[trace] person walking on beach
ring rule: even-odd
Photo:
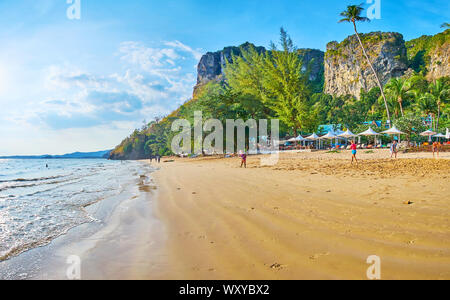
[[[158,154],[157,158],[157,162],[160,163],[161,159],[161,158]]]
[[[391,157],[392,159],[395,154],[395,159],[397,159],[397,155],[398,151],[397,148],[398,144],[396,140],[394,140],[391,146],[391,150],[390,148],[391,153]]]
[[[241,169],[244,165],[246,169],[247,167],[246,163],[247,157],[247,155],[245,151],[240,154],[241,160]]]
[[[434,159],[436,154],[437,154],[437,158],[439,158],[439,154],[441,146],[442,146],[441,143],[436,141],[432,145],[433,157]]]
[[[354,161],[357,163],[358,163],[358,161],[356,157],[357,151],[357,146],[355,142],[356,141],[352,141],[350,149],[351,149],[352,153],[352,165]]]

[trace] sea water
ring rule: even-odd
[[[127,185],[142,174],[143,163],[112,161],[100,159],[20,160],[13,159],[11,160],[0,160],[0,262],[19,255],[27,250],[46,245],[72,228],[87,223],[96,221],[94,217],[88,214],[86,207],[110,197],[120,194]]]

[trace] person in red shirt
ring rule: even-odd
[[[358,162],[358,161],[356,157],[357,151],[357,146],[353,140],[351,144],[352,156],[352,165],[355,160],[356,162],[357,164]]]
[[[246,169],[247,167],[247,153],[245,152],[241,152],[240,156],[241,158],[241,169],[244,165]]]

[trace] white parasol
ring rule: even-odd
[[[352,133],[348,128],[347,131],[339,135],[339,137],[345,138],[349,138],[356,137],[356,135]]]
[[[431,130],[427,130],[427,131],[421,133],[420,135],[423,136],[430,136],[430,137],[437,134],[438,133]]]
[[[390,129],[383,132],[382,133],[382,134],[397,135],[404,134],[406,133],[402,132],[399,130],[394,126],[395,127],[390,128]]]
[[[308,140],[304,138],[303,138],[300,134],[296,139],[296,141],[301,142]]]
[[[369,128],[369,129],[364,132],[359,134],[359,136],[376,136],[380,135],[380,134],[376,132],[370,127]]]
[[[323,136],[319,138],[321,139],[334,139],[338,137],[334,132],[330,131],[331,132],[327,132],[329,133]]]
[[[306,140],[313,141],[320,139],[320,137],[314,133],[315,134],[313,134],[310,136],[306,138]]]

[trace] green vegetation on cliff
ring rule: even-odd
[[[431,52],[439,48],[446,43],[450,43],[450,29],[448,29],[443,32],[432,36],[425,35],[407,42],[406,41],[407,55],[410,62],[410,66],[414,71],[419,72],[427,73],[427,68],[430,63],[430,56]]]

